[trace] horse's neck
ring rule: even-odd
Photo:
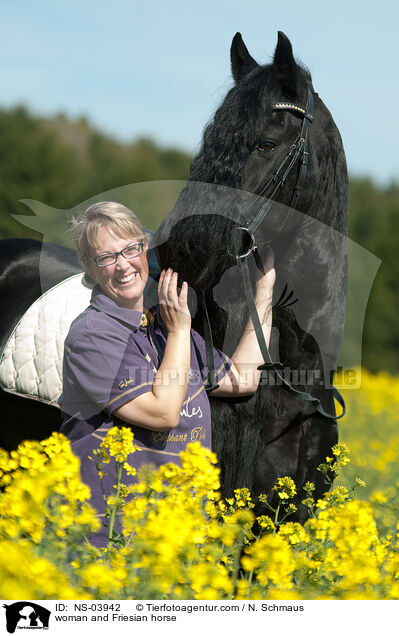
[[[348,174],[345,156],[340,136],[336,128],[336,150],[324,158],[324,169],[318,181],[314,188],[314,192],[308,212],[310,217],[318,220],[344,235],[347,236],[348,224],[348,205],[349,195]]]
[[[301,329],[314,337],[321,351],[325,368],[333,368],[342,342],[345,318],[347,279],[347,213],[348,197],[347,174],[343,151],[338,154],[333,166],[319,183],[314,196],[309,214],[303,216],[303,220],[294,238],[287,248],[278,268],[277,279],[281,286],[287,284],[294,292],[294,296],[299,301],[292,307]]]

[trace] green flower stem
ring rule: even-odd
[[[103,480],[102,467],[101,465],[96,463],[96,467],[99,474],[100,485],[102,496],[105,504],[106,506],[106,496],[105,494]]]
[[[233,568],[232,579],[234,593],[233,594],[233,599],[237,591],[238,574],[239,574],[241,563],[241,554],[243,543],[243,535],[245,534],[241,530],[237,538],[236,548],[234,556]]]
[[[279,523],[278,520],[279,513],[281,505],[281,501],[280,501],[275,511],[275,515],[274,522],[275,526],[277,527]]]
[[[293,514],[294,514],[294,510],[293,512],[288,512],[284,515],[279,523],[280,523],[280,525],[282,524],[287,517]]]
[[[252,569],[249,573],[247,580],[248,584],[249,587],[252,583],[253,578],[254,574],[254,569]]]
[[[113,504],[111,507],[111,511],[109,524],[108,535],[108,542],[109,544],[112,540],[115,521],[118,504]],[[116,494],[117,500],[119,500],[120,490],[122,471],[122,463],[116,462],[117,467],[116,474]]]

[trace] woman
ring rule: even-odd
[[[159,306],[148,309],[148,300],[144,294],[149,274],[148,266],[149,242],[141,223],[132,211],[119,203],[101,202],[91,206],[73,222],[73,235],[78,253],[87,272],[95,282],[90,305],[72,324],[65,343],[63,375],[64,383],[60,402],[65,415],[61,431],[71,440],[74,453],[80,457],[82,478],[92,489],[92,503],[97,510],[105,510],[95,463],[88,459],[113,425],[131,425],[136,444],[142,450],[129,457],[135,468],[147,463],[158,465],[168,462],[179,463],[179,454],[190,441],[200,441],[204,446],[211,447],[211,423],[209,399],[204,387],[206,376],[206,360],[204,339],[191,328],[191,318],[187,303],[188,285],[184,280],[178,293],[178,273],[169,270],[161,272],[158,287]],[[215,348],[214,355],[217,387],[211,392],[214,397],[232,397],[252,394],[257,390],[260,374],[256,367],[263,362],[253,328],[250,321],[231,360]],[[274,280],[273,258],[270,252],[265,264],[266,274],[259,276],[256,287],[256,301],[266,342],[270,341],[272,296]],[[103,546],[107,540],[105,527],[93,540]],[[104,490],[112,491],[111,477]],[[129,479],[125,473],[123,481],[127,483]]]

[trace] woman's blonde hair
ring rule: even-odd
[[[71,231],[76,248],[80,258],[81,259],[89,255],[90,248],[97,248],[101,247],[98,243],[97,237],[99,228],[105,226],[112,230],[117,236],[124,237],[131,237],[138,240],[145,239],[149,239],[140,221],[132,210],[120,203],[108,201],[104,201],[93,204],[77,217],[71,219]]]

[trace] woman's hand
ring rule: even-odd
[[[167,329],[168,333],[172,333],[189,330],[191,329],[191,317],[187,302],[188,292],[188,284],[184,281],[181,287],[180,296],[177,290],[178,274],[170,268],[167,270],[162,270],[160,277],[158,287],[160,310],[162,319]]]
[[[274,265],[274,254],[272,249],[268,246],[261,246],[257,249],[259,258],[259,262],[257,262],[256,285],[256,294],[255,296],[256,304],[267,302],[268,301],[271,306],[273,292],[276,276]]]

